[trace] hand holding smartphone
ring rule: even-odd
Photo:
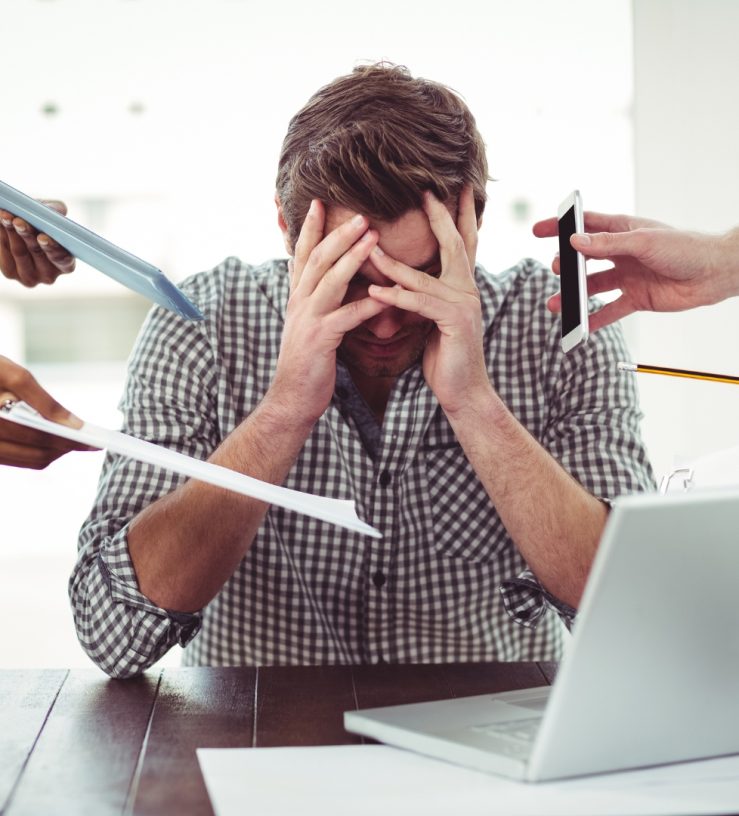
[[[579,191],[575,190],[558,207],[558,225],[560,268],[561,308],[561,343],[563,351],[567,352],[588,338],[589,331],[585,258],[569,244],[571,235],[584,230],[582,202]]]

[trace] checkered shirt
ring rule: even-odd
[[[379,529],[384,537],[378,541],[278,507],[270,508],[246,556],[215,598],[198,614],[160,609],[139,591],[127,544],[127,525],[141,510],[182,483],[184,477],[115,454],[106,456],[95,504],[81,531],[78,560],[69,583],[77,633],[85,650],[103,670],[116,677],[133,676],[150,666],[177,642],[185,646],[185,665],[333,664],[557,659],[561,655],[564,619],[574,612],[545,594],[511,540],[491,500],[471,466],[417,364],[396,378],[373,457],[362,440],[347,389],[339,386],[284,482],[287,488],[356,501],[359,516]],[[511,411],[552,456],[593,494],[604,498],[653,488],[652,474],[638,430],[640,417],[633,379],[617,372],[616,360],[628,358],[619,327],[608,327],[566,356],[559,348],[559,320],[548,312],[544,302],[557,288],[556,279],[539,263],[526,259],[500,276],[476,268],[485,331],[484,346],[490,380]],[[211,271],[192,277],[181,286],[207,316],[201,324],[189,323],[158,307],[151,310],[132,355],[122,405],[126,433],[204,460],[260,402],[270,385],[276,365],[289,290],[287,263],[281,259],[253,267],[231,257]],[[207,549],[208,539],[191,544]]]

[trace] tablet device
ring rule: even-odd
[[[102,272],[133,291],[189,320],[203,320],[202,313],[159,269],[126,251],[36,200],[0,181],[0,207],[25,220],[35,228],[51,237],[61,246],[77,258]]]

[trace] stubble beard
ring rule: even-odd
[[[424,332],[413,332],[413,342],[396,357],[391,359],[377,359],[368,354],[362,354],[344,340],[339,347],[337,353],[339,359],[350,369],[355,370],[368,377],[385,378],[398,376],[421,360],[425,349],[428,337],[433,326],[429,326],[428,330]],[[362,342],[354,340],[357,345]]]

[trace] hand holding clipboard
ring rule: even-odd
[[[115,245],[49,207],[0,181],[0,209],[21,219],[50,238],[72,255],[109,276],[123,285],[187,319],[200,320],[204,318],[197,307],[157,268]],[[0,231],[6,240],[0,241],[0,257],[4,272],[13,259],[11,240],[17,249],[21,249],[17,241],[21,239],[26,247],[30,243],[25,236],[16,234],[12,224],[6,225],[7,217],[3,216],[3,227]],[[50,261],[55,261],[56,248],[50,244],[48,250]],[[42,244],[37,251],[44,252]],[[64,254],[58,254],[56,258],[63,258]]]

